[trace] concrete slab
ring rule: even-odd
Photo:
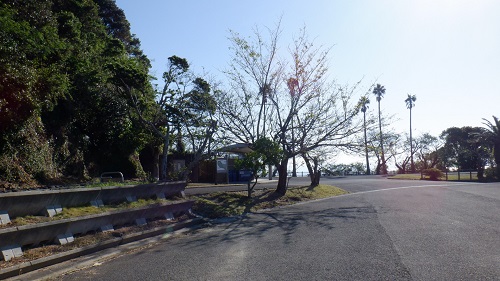
[[[135,220],[136,224],[136,225],[140,226],[148,224],[147,223],[147,222],[145,218],[139,218]]]
[[[96,199],[98,200],[94,200],[90,201],[90,204],[95,207],[103,207],[104,205],[102,200],[100,199]]]
[[[73,233],[66,233],[64,234],[59,234],[56,239],[56,242],[61,245],[64,245],[69,243],[74,242],[74,238],[72,234]]]
[[[17,257],[21,257],[23,254],[23,253],[20,246],[16,245],[11,245],[9,246],[3,247],[1,250],[3,258],[5,261],[9,261],[12,259]]]
[[[126,200],[129,202],[135,202],[137,201],[137,197],[133,195],[128,195],[130,196],[126,196]]]
[[[164,215],[167,220],[174,220],[174,216],[172,212],[169,212]]]
[[[103,232],[114,231],[114,229],[113,225],[105,225],[100,227],[100,231]]]
[[[51,205],[46,207],[46,214],[50,217],[52,217],[60,213],[62,213],[63,209],[62,209],[61,205]]]
[[[10,223],[11,221],[9,215],[7,211],[4,211],[0,210],[0,225],[4,225]]]

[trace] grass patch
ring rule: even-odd
[[[85,187],[93,188],[100,187],[107,187],[120,186],[137,185],[141,185],[150,183],[150,182],[138,180],[127,180],[123,182],[117,181],[113,181],[101,182],[99,178],[95,179],[92,180],[92,181],[85,183]]]
[[[393,179],[397,179],[414,180],[420,180],[421,178],[421,174],[396,174],[396,175],[388,177],[388,178]]]
[[[58,220],[84,216],[91,215],[99,214],[111,211],[118,211],[149,206],[164,203],[173,200],[161,199],[140,199],[134,202],[125,202],[115,205],[107,205],[98,208],[93,206],[85,206],[66,208],[63,209],[62,213],[58,214],[53,217],[37,216],[31,216],[19,217],[12,219],[10,224],[0,226],[0,228],[12,227],[33,224],[54,221]]]
[[[253,212],[264,209],[294,204],[300,202],[336,196],[348,193],[348,192],[337,187],[326,185],[320,185],[313,188],[309,186],[297,187],[288,189],[287,193],[283,197],[277,194],[272,190],[260,190],[254,191],[252,198],[247,198],[247,191],[233,192],[220,192],[204,195],[191,197],[196,201],[193,207],[194,212],[209,218],[217,218],[230,216],[241,215],[247,212]]]

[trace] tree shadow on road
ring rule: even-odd
[[[324,209],[320,211],[316,211],[308,208],[298,208],[295,206],[287,208],[279,208],[276,210],[268,210],[257,213],[250,213],[239,217],[235,217],[218,222],[217,220],[212,221],[207,227],[192,235],[190,239],[175,241],[184,247],[203,247],[215,243],[232,243],[244,238],[265,238],[267,234],[281,235],[284,244],[292,243],[297,231],[303,231],[304,228],[324,228],[328,230],[332,230],[341,225],[348,223],[370,218],[376,215],[376,210],[372,207],[341,207]]]

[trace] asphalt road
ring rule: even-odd
[[[500,184],[466,184],[462,183],[389,180],[384,178],[359,176],[346,178],[322,179],[322,183],[328,183],[348,190],[352,194],[252,214],[227,222],[215,223],[192,234],[162,242],[154,246],[106,261],[102,261],[89,268],[58,277],[59,280],[500,280]]]

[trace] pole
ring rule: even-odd
[[[366,123],[366,115],[365,111],[363,111],[364,115],[364,132],[365,148],[366,166],[366,174],[369,175],[371,174],[369,164],[368,150],[367,145],[367,140]]]
[[[410,144],[411,168],[411,172],[414,173],[415,171],[414,161],[413,156],[413,150],[412,133],[412,102],[410,99]]]
[[[296,163],[295,148],[294,136],[294,132],[293,115],[292,117],[291,123],[292,125],[292,151],[293,155],[292,162],[293,166],[292,171],[292,177],[297,177],[296,168]]]

